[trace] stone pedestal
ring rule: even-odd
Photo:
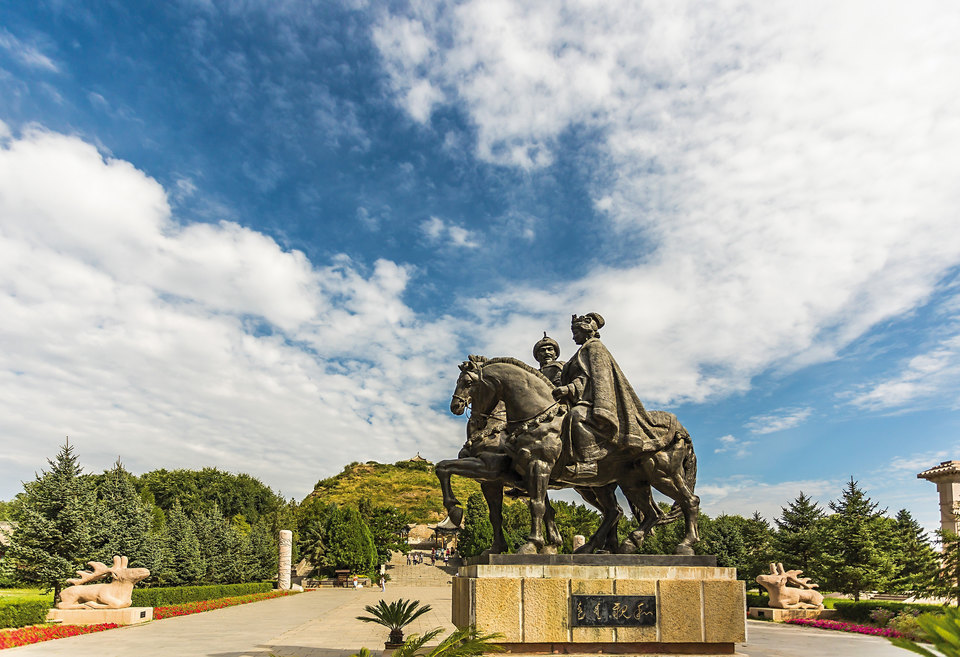
[[[114,623],[120,625],[128,625],[146,622],[153,619],[153,607],[130,607],[121,609],[51,609],[48,613],[47,622],[58,622],[64,625],[90,625],[106,623]]]
[[[835,610],[829,609],[784,609],[764,607],[750,607],[748,610],[748,617],[758,619],[771,620],[779,622],[801,618],[808,619],[827,619],[836,617],[839,613]]]
[[[746,641],[745,584],[737,579],[735,569],[715,567],[715,557],[652,555],[492,555],[468,560],[453,580],[452,621],[458,628],[473,624],[483,632],[496,632],[505,636],[500,643],[509,651],[524,653],[617,653],[734,654],[736,643]]]

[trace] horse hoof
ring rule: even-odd
[[[639,548],[635,542],[630,539],[625,539],[620,545],[617,552],[621,554],[634,554],[638,552]]]
[[[538,550],[536,545],[531,542],[527,542],[516,550],[515,554],[537,554]]]
[[[556,545],[546,545],[540,550],[540,554],[557,554],[558,552]]]
[[[459,506],[453,506],[448,512],[448,518],[455,526],[460,527],[463,518],[464,512],[463,508]]]
[[[694,549],[690,546],[681,544],[676,547],[675,554],[678,555],[685,555],[690,556],[694,555]]]

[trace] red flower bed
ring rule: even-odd
[[[893,629],[887,628],[881,628],[865,625],[860,625],[853,623],[829,620],[805,619],[798,618],[785,621],[785,623],[809,626],[824,629],[834,630],[886,637],[905,637],[905,635]]]
[[[295,594],[295,591],[271,591],[264,593],[252,594],[241,596],[186,603],[159,607],[155,607],[153,618],[156,620],[204,612],[227,607],[255,602]]]
[[[11,630],[0,631],[0,649],[16,647],[49,640],[91,633],[119,627],[117,624],[111,623],[81,626],[73,625],[59,625],[47,626],[43,625],[33,626]]]

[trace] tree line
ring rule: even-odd
[[[734,567],[749,588],[759,588],[755,576],[768,571],[770,562],[782,562],[787,569],[800,569],[824,590],[850,594],[857,600],[867,590],[958,598],[960,571],[960,541],[956,535],[941,535],[943,560],[918,522],[904,508],[891,518],[851,478],[838,498],[825,509],[802,492],[782,509],[772,525],[757,512],[750,517],[724,514],[713,518],[701,512],[699,519],[700,542],[695,546],[695,553],[716,555],[720,567]],[[492,545],[492,534],[483,497],[479,494],[469,497],[459,541],[459,552],[466,556],[478,554]],[[562,552],[572,552],[572,535],[590,536],[599,525],[599,514],[581,505],[551,501],[557,512],[556,522],[563,538]],[[529,529],[529,514],[524,504],[506,504],[504,510],[504,533],[512,550],[524,542]],[[661,526],[644,539],[641,553],[672,554],[683,536],[682,522]],[[635,519],[622,519],[618,528],[621,541],[638,526]]]
[[[31,583],[52,589],[58,595],[66,580],[90,560],[110,563],[115,554],[129,557],[131,566],[148,568],[152,573],[145,586],[169,586],[208,583],[236,583],[265,580],[277,575],[277,530],[293,522],[292,507],[260,482],[246,475],[232,475],[209,467],[200,471],[155,471],[136,478],[119,462],[101,474],[84,474],[72,446],[66,442],[47,469],[25,484],[23,491],[0,509],[14,527],[0,561],[0,585]]]

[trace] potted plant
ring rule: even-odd
[[[381,599],[376,606],[370,605],[365,606],[365,611],[371,616],[358,616],[357,619],[366,622],[373,622],[387,627],[390,631],[388,641],[384,643],[386,648],[395,648],[403,645],[403,628],[424,614],[432,610],[431,605],[420,606],[420,600],[406,600],[402,599],[389,603]]]

